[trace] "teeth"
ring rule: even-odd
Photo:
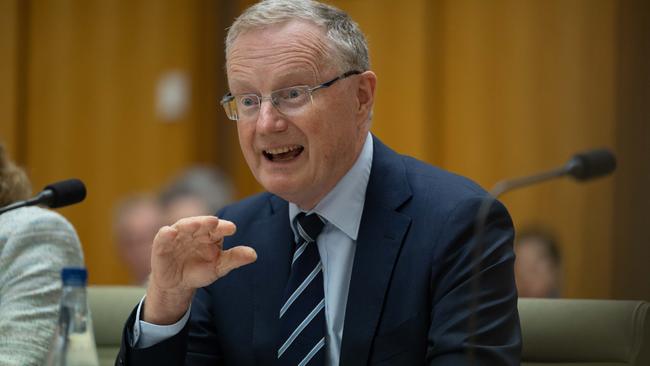
[[[268,153],[274,155],[280,154],[299,149],[301,147],[297,145],[293,145],[295,146],[288,146],[277,148],[265,150]]]

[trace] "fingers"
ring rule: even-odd
[[[183,241],[197,241],[203,244],[212,243],[221,243],[224,236],[228,236],[234,234],[236,230],[236,226],[232,222],[225,220],[221,220],[213,216],[198,216],[194,217],[183,218],[171,226],[178,231],[179,239]]]
[[[221,220],[213,216],[185,217],[172,225],[161,228],[156,236],[152,250],[152,281],[161,282],[168,288],[182,287],[193,288],[204,286],[225,275],[234,269],[253,262],[257,259],[257,254],[252,248],[241,246],[226,250],[222,249],[225,236],[233,235],[236,230],[235,224],[226,220]]]
[[[172,249],[169,244],[174,242],[178,235],[178,231],[170,226],[165,226],[160,228],[155,237],[153,243],[152,249],[154,254],[167,252]]]
[[[222,277],[226,275],[232,270],[251,263],[255,262],[257,258],[257,255],[254,249],[246,246],[239,246],[223,251],[216,268],[217,277]]]
[[[162,227],[158,232],[154,240],[154,244],[152,249],[154,255],[177,255],[179,250],[186,253],[189,251],[198,251],[203,258],[215,257],[207,255],[209,251],[219,251],[223,244],[224,236],[235,234],[236,226],[232,222],[225,220],[221,220],[213,216],[195,216],[181,219],[171,226]],[[205,248],[206,245],[210,247],[217,246],[214,248]]]
[[[233,235],[236,231],[236,225],[233,223],[227,220],[220,219],[218,225],[215,230],[211,231],[212,236],[222,236],[220,237]]]
[[[207,235],[211,231],[218,226],[220,221],[217,217],[211,216],[195,216],[193,217],[182,218],[172,225],[172,229],[173,228],[177,230],[184,235],[188,235],[192,237],[203,235]]]
[[[154,239],[154,241],[171,241],[175,239],[178,233],[177,230],[176,230],[169,226],[162,226],[164,227],[160,228],[156,235]]]

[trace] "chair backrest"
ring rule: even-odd
[[[88,299],[93,325],[94,334],[100,363],[100,366],[105,366],[114,365],[116,357],[119,351],[121,340],[123,327],[128,317],[133,309],[141,299],[145,292],[145,288],[132,286],[88,286]]]
[[[593,300],[547,299],[520,299],[519,306],[523,339],[523,365],[528,366],[620,366],[624,365],[645,366],[650,365],[650,303],[639,301]],[[145,293],[145,288],[132,286],[88,286],[88,298],[93,324],[95,339],[101,366],[113,365],[119,349],[124,325],[130,313]]]
[[[650,365],[650,304],[640,301],[594,300],[554,299],[520,299],[519,304],[523,341],[522,365],[531,366],[551,365],[556,366],[614,366],[631,365],[646,366]]]

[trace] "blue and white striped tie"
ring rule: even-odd
[[[323,276],[322,265],[315,240],[323,228],[324,222],[316,213],[308,216],[301,212],[296,218],[295,222],[297,230],[302,240],[297,244],[293,258],[291,272],[284,294],[284,302],[279,314],[282,327],[281,343],[277,355],[279,365],[291,366],[296,365],[324,365],[325,347],[325,328]]]

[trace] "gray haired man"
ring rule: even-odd
[[[160,230],[153,244],[151,276],[145,299],[135,308],[126,326],[118,362],[123,364],[188,365],[518,365],[521,342],[513,272],[512,223],[503,205],[496,204],[488,219],[482,251],[474,251],[473,217],[486,193],[473,182],[390,150],[369,132],[377,78],[370,69],[366,40],[355,22],[338,9],[313,1],[270,0],[261,2],[246,10],[231,26],[226,43],[226,66],[229,90],[221,102],[229,119],[236,121],[241,150],[253,175],[267,191],[224,208],[217,215],[186,218]],[[471,283],[479,275],[481,287],[475,292]]]

